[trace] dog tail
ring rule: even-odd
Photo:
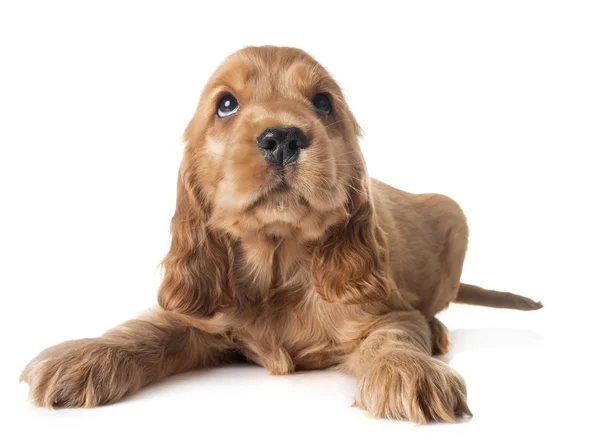
[[[543,308],[542,302],[536,302],[529,298],[508,292],[504,292],[485,289],[477,286],[461,283],[455,303],[501,308],[513,309],[525,311],[537,310]]]

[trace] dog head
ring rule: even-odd
[[[212,313],[220,308],[241,304],[232,272],[235,252],[231,242],[247,239],[280,240],[290,238],[312,245],[312,276],[316,291],[327,300],[357,302],[383,297],[387,284],[380,272],[385,256],[383,235],[376,227],[365,165],[358,144],[360,129],[337,84],[325,69],[306,53],[295,48],[249,47],[235,53],[225,60],[212,76],[203,91],[196,111],[185,132],[186,149],[180,170],[177,207],[172,226],[173,241],[171,251],[165,260],[166,273],[159,299],[164,307],[190,312]]]
[[[357,141],[360,130],[343,97],[341,90],[326,70],[305,52],[293,48],[259,47],[247,48],[232,55],[218,68],[204,89],[196,112],[185,133],[187,143],[184,175],[193,177],[188,180],[211,206],[210,225],[241,237],[257,230],[275,236],[296,235],[304,239],[319,238],[332,222],[326,216],[334,212],[339,218],[348,196],[348,189],[363,173],[364,168]]]

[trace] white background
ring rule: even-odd
[[[242,2],[146,3],[120,2],[2,2],[0,8],[0,161],[1,433],[1,443],[240,443],[426,443],[443,440],[450,443],[528,443],[568,437],[571,444],[599,443],[594,423],[598,415],[597,320],[598,298],[598,153],[600,143],[600,15],[597,2],[557,1],[447,2]],[[322,62],[338,79],[365,133],[363,147],[371,174],[395,186],[413,192],[435,191],[451,195],[462,205],[471,225],[471,243],[462,279],[467,282],[522,293],[544,301],[546,309],[532,313],[454,306],[441,315],[455,343],[449,362],[466,377],[473,420],[459,424],[416,427],[406,422],[374,420],[351,405],[355,379],[328,371],[273,377],[261,368],[245,366],[190,373],[154,385],[116,405],[89,410],[36,410],[27,401],[27,385],[17,383],[22,366],[43,348],[64,340],[97,335],[154,303],[160,276],[157,266],[167,250],[182,132],[193,112],[201,88],[219,62],[231,52],[251,43],[301,46]]]

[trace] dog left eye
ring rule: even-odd
[[[239,104],[237,100],[233,95],[228,93],[221,97],[218,103],[217,109],[217,113],[218,117],[223,118],[235,114],[239,108]]]
[[[333,110],[333,106],[329,94],[325,93],[318,93],[313,97],[312,102],[313,106],[321,113],[325,115],[331,114]]]

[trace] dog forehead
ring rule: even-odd
[[[295,48],[255,47],[245,49],[235,53],[227,59],[215,74],[218,79],[236,92],[259,100],[311,95],[324,85],[334,83],[322,66],[306,53]]]

